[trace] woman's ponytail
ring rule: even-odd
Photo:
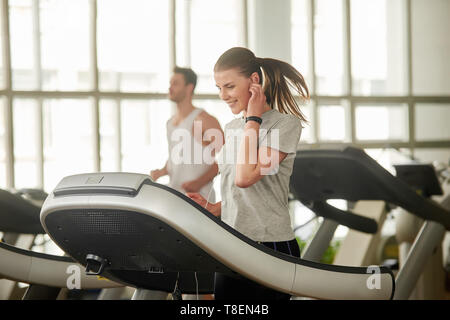
[[[264,79],[264,88],[263,88],[267,103],[273,108],[275,108],[282,113],[292,114],[298,116],[302,121],[307,122],[306,118],[301,111],[296,99],[291,90],[292,89],[298,93],[303,101],[309,100],[310,96],[305,80],[299,71],[289,64],[280,60],[268,58],[257,58],[257,61],[263,71]]]
[[[226,70],[236,68],[244,75],[248,77],[256,71],[260,78],[260,84],[265,83],[263,88],[267,103],[274,109],[277,109],[280,113],[292,114],[299,117],[304,122],[308,122],[301,111],[295,97],[291,91],[292,88],[298,93],[303,101],[309,100],[310,96],[305,80],[299,71],[289,64],[280,60],[268,58],[257,58],[252,51],[242,47],[236,47],[228,50],[220,56],[214,67],[214,71]]]

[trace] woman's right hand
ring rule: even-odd
[[[193,193],[187,192],[186,195],[187,196],[194,201],[204,208],[211,212],[214,216],[219,217],[220,217],[221,211],[221,202],[215,203],[216,204],[210,203],[208,203],[206,199],[201,195],[198,193]]]

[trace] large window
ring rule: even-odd
[[[177,63],[181,66],[189,66],[198,74],[198,81],[196,91],[198,93],[217,93],[217,89],[213,78],[213,66],[221,54],[231,47],[240,46],[244,45],[243,41],[241,12],[242,12],[241,0],[230,0],[226,1],[218,0],[177,0],[177,13],[189,19],[180,20],[181,24],[177,24],[177,46],[181,47],[177,52]]]
[[[42,68],[42,90],[91,90],[93,87],[93,75],[91,70],[92,58],[90,53],[91,45],[89,30],[89,0],[40,0],[40,30],[41,38],[40,40]]]
[[[175,107],[166,97],[172,68],[176,65],[192,67],[199,75],[194,104],[215,116],[223,126],[233,118],[226,104],[220,101],[213,77],[213,67],[220,54],[232,46],[248,46],[249,32],[258,32],[249,27],[251,2],[245,0],[10,0],[0,19],[0,53],[0,188],[40,187],[50,191],[60,179],[69,174],[96,171],[128,171],[144,173],[164,165],[167,158],[166,123]],[[291,8],[291,29],[283,41],[291,41],[291,62],[305,77],[311,92],[311,101],[301,108],[309,121],[302,131],[301,147],[318,147],[351,144],[370,150],[392,147],[402,150],[419,159],[448,161],[450,154],[450,134],[447,120],[450,116],[450,63],[448,57],[450,41],[448,36],[450,1],[404,0],[293,0],[285,3]],[[263,20],[272,23],[276,18]]]
[[[342,141],[346,140],[346,131],[345,110],[344,106],[340,105],[332,104],[320,104],[318,107],[318,115],[320,120],[319,127],[319,139],[323,141]]]
[[[109,172],[120,171],[121,169],[121,138],[120,134],[121,130],[120,118],[121,120],[120,107],[120,101],[111,99],[101,99],[99,106],[99,115],[100,123],[99,127],[100,135],[100,148],[101,146],[100,154],[101,162],[100,166],[103,171]]]
[[[415,106],[415,115],[416,113],[415,122],[415,136],[418,141],[434,141],[438,140],[445,141],[449,139],[450,135],[450,104],[424,103],[417,103]]]
[[[92,101],[88,99],[45,99],[43,102],[44,144],[44,185],[45,189],[49,190],[53,189],[62,177],[78,173],[95,171],[94,164],[94,151],[93,110]]]
[[[7,188],[7,176],[6,157],[6,153],[8,149],[6,142],[6,127],[7,129],[6,122],[6,111],[4,105],[4,100],[2,97],[0,100],[0,188]]]
[[[163,167],[168,159],[168,149],[166,135],[166,123],[170,116],[170,104],[166,101],[155,101],[123,100],[121,107],[121,118],[122,170],[127,171],[149,173],[150,169]]]
[[[408,141],[408,129],[407,125],[408,119],[408,112],[407,105],[398,105],[394,104],[388,105],[372,105],[374,104],[366,105],[360,104],[356,106],[355,116],[356,130],[356,138],[359,140],[371,140],[378,141],[382,140],[401,141]]]
[[[292,65],[304,76],[307,83],[311,86],[312,82],[311,55],[310,57],[311,50],[310,46],[311,46],[310,40],[309,27],[308,23],[310,22],[308,9],[309,9],[307,0],[300,0],[291,2],[291,36],[292,58]]]
[[[149,0],[134,0],[130,1],[120,0],[98,0],[98,24],[97,28],[98,52],[99,84],[100,90],[111,91],[134,92],[166,92],[168,87],[169,53],[168,19],[169,15],[168,6],[169,1]]]
[[[33,15],[33,4],[32,0],[11,0],[9,3],[9,20],[11,56],[12,82],[12,87],[16,90],[34,90],[38,89],[37,70],[37,61],[38,57],[35,56],[36,43],[33,37],[34,26]]]
[[[163,165],[166,159],[165,124],[171,113],[171,107],[166,98],[171,61],[170,54],[169,28],[172,12],[169,7],[170,1],[148,0],[60,0],[11,0],[1,19],[9,18],[9,31],[7,39],[0,40],[0,50],[7,41],[11,51],[1,51],[4,57],[0,60],[1,84],[4,89],[0,105],[0,187],[6,188],[39,187],[49,191],[66,175],[96,171],[127,171],[147,173],[155,167]],[[10,80],[3,66],[4,61],[10,61],[11,69]]]
[[[310,122],[309,138],[303,141],[318,147],[349,143],[365,148],[378,148],[392,147],[409,151],[412,157],[425,154],[424,149],[439,157],[441,161],[448,162],[450,155],[450,135],[448,123],[450,100],[450,61],[447,57],[450,49],[450,41],[446,33],[449,28],[450,1],[404,0],[392,1],[384,0],[291,0],[292,47],[292,64],[305,75],[312,94],[309,117]],[[307,143],[301,146],[308,149]]]
[[[323,95],[339,95],[347,93],[346,83],[344,76],[344,61],[343,57],[345,41],[344,43],[343,4],[343,0],[317,0],[315,3],[314,29],[315,43],[315,69],[317,81],[316,93]]]
[[[38,102],[34,99],[26,99],[16,98],[13,102],[13,108],[14,148],[15,163],[14,170],[16,188],[31,187],[39,187],[38,153],[40,145],[39,140],[39,126],[40,112]]]
[[[412,0],[411,14],[412,24],[412,69],[413,91],[414,95],[427,95],[450,96],[450,65],[449,61],[450,43],[450,38],[447,31],[450,30],[450,20],[449,16],[450,8],[450,2],[443,0],[434,1],[418,0]]]
[[[394,1],[384,0],[352,0],[350,8],[351,16],[351,51],[352,73],[352,84],[353,94],[366,96],[381,95],[405,95],[407,91],[406,56],[407,52],[406,45],[405,0]]]

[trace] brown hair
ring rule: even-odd
[[[173,70],[174,73],[182,74],[184,77],[186,86],[188,84],[193,84],[193,90],[194,92],[197,82],[197,76],[195,72],[192,69],[188,68],[184,68],[176,66],[175,66]]]
[[[301,111],[295,98],[290,89],[293,88],[305,100],[309,100],[310,96],[305,80],[299,71],[289,64],[280,60],[268,58],[259,58],[251,51],[242,47],[235,47],[228,50],[219,57],[214,67],[214,72],[236,68],[246,77],[250,77],[254,72],[258,73],[260,80],[260,84],[262,84],[264,74],[264,93],[266,97],[266,101],[272,109],[276,108],[280,113],[292,114],[299,117],[302,121],[307,122],[306,118]]]

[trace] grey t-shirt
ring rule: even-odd
[[[235,185],[235,179],[237,156],[245,123],[243,118],[236,119],[225,125],[225,144],[218,156],[219,167],[221,175],[221,193],[222,197],[221,212],[221,219],[226,223],[254,241],[269,242],[292,240],[295,236],[291,226],[288,205],[289,182],[293,167],[294,159],[302,128],[300,119],[293,115],[283,114],[273,109],[262,114],[263,121],[260,127],[258,140],[259,146],[266,146],[288,154],[279,166],[278,171],[273,174],[267,175],[254,184],[247,188],[240,188]]]

